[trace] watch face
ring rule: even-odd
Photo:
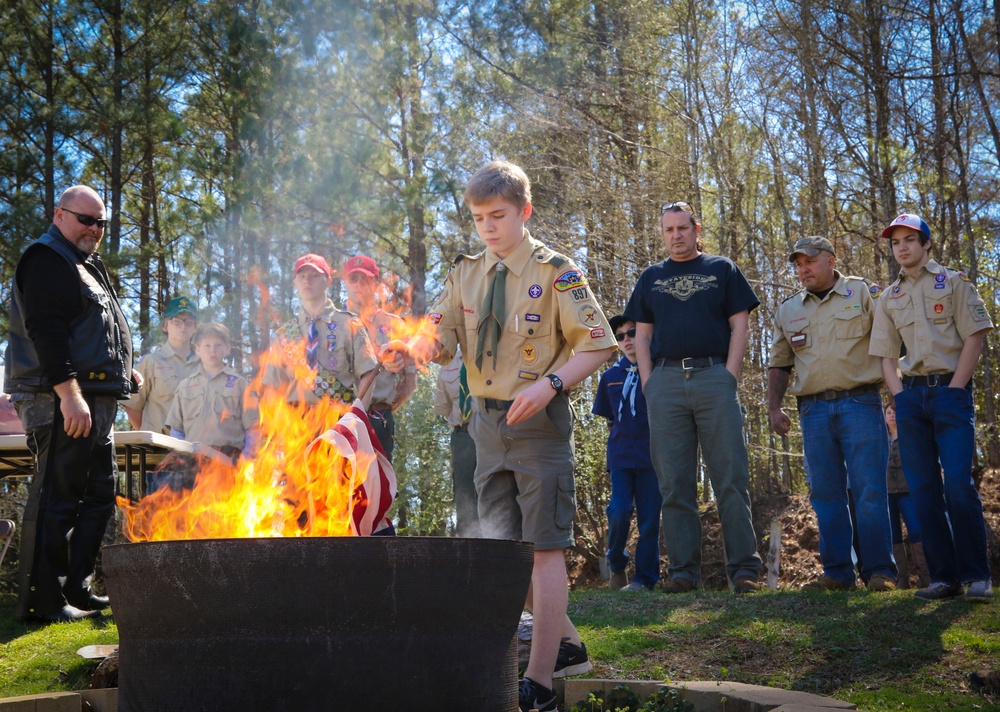
[[[559,377],[551,373],[548,377],[554,389],[558,391],[562,390],[563,386],[563,383]]]

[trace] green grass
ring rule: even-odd
[[[574,592],[571,596],[571,615],[586,642],[595,668],[589,676],[646,680],[728,680],[818,693],[849,701],[870,712],[894,710],[948,711],[1000,709],[1000,700],[987,700],[967,690],[963,676],[969,671],[1000,664],[1000,602],[984,605],[954,601],[928,603],[917,600],[909,590],[884,594],[771,592],[741,597],[719,591],[671,596],[658,593],[628,595],[603,590]],[[25,625],[15,621],[13,599],[0,597],[0,694],[8,696],[85,688],[97,663],[79,658],[74,652],[83,645],[116,642],[118,635],[112,617],[51,626]]]

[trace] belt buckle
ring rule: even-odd
[[[927,381],[927,385],[930,387],[937,387],[942,385],[940,374],[931,374],[926,377]]]
[[[838,391],[831,389],[824,391],[820,394],[821,400],[827,401],[836,400],[837,398]]]
[[[681,366],[682,370],[687,371],[694,370],[697,366],[688,366],[687,363],[689,361],[693,361],[696,359],[693,357],[689,357],[681,359]]]

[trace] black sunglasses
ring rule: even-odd
[[[95,218],[89,215],[81,214],[66,208],[58,208],[64,211],[73,214],[76,218],[78,222],[85,226],[90,227],[95,225],[101,229],[105,229],[110,222],[110,219],[102,218]]]
[[[615,335],[616,340],[619,342],[623,341],[626,337],[634,339],[636,334],[636,329],[632,328],[624,332],[616,332]]]
[[[678,209],[687,212],[693,212],[693,209],[690,203],[686,201],[676,201],[674,202],[666,203],[661,206],[661,213],[673,209]]]

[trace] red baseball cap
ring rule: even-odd
[[[343,272],[345,279],[351,272],[359,271],[375,279],[379,279],[379,269],[375,261],[371,257],[360,255],[351,258],[346,261],[343,268]]]
[[[305,267],[310,267],[330,278],[332,277],[332,270],[327,261],[321,256],[311,253],[299,257],[295,262],[293,274],[298,274],[299,271]]]

